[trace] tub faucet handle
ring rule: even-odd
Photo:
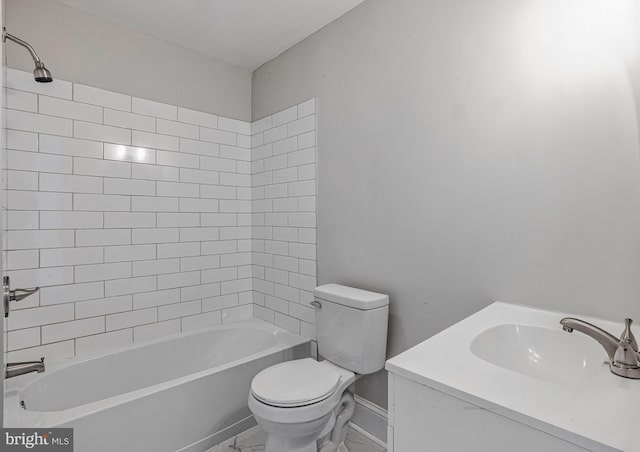
[[[4,309],[5,317],[9,317],[10,307],[10,302],[16,302],[20,301],[29,296],[39,291],[39,287],[32,288],[26,289],[19,289],[11,290],[10,283],[10,276],[3,276],[4,302]]]
[[[36,288],[22,289],[16,289],[11,291],[10,298],[11,296],[10,301],[20,301],[25,298],[39,291],[39,287],[34,287]]]

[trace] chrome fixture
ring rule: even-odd
[[[35,63],[35,68],[33,72],[34,78],[36,82],[43,83],[48,83],[53,81],[52,74],[45,66],[31,45],[24,41],[8,33],[3,26],[3,35],[2,33],[3,42],[6,42],[7,39],[16,43],[26,48],[29,52]]]
[[[16,302],[20,301],[29,296],[39,291],[39,287],[32,288],[26,289],[19,289],[11,290],[10,285],[10,276],[3,276],[4,302],[4,313],[5,317],[9,317],[10,307],[10,302],[12,301]]]
[[[6,368],[5,374],[5,378],[10,378],[29,373],[34,372],[41,373],[45,371],[44,356],[38,361],[31,361],[11,363],[7,363]]]
[[[631,330],[631,325],[633,321],[629,318],[625,319],[625,328],[619,339],[606,331],[592,324],[582,320],[574,318],[567,317],[559,321],[564,331],[571,333],[575,330],[585,334],[592,338],[602,345],[608,356],[610,369],[612,373],[619,376],[632,379],[640,379],[640,354],[638,350],[638,344]]]

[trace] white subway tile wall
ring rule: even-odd
[[[5,324],[7,359],[55,359],[96,352],[214,324],[253,316],[252,278],[252,251],[267,256],[263,248],[274,238],[264,236],[275,224],[261,203],[272,199],[265,197],[263,183],[252,188],[251,124],[59,80],[47,85],[34,83],[30,73],[8,69],[6,83],[7,140],[3,147],[4,266],[14,288],[41,286],[40,293],[11,306],[12,312]],[[263,287],[271,285],[270,297],[277,297],[275,284],[261,263],[256,280],[263,282],[256,291],[261,318],[279,321],[265,304]],[[279,323],[295,331],[310,332],[309,312],[281,307],[277,312],[291,316]],[[292,291],[310,293],[315,277],[301,274],[289,278],[279,276],[277,285]],[[315,130],[314,120],[287,113],[285,129],[292,137]],[[315,252],[300,249],[297,235],[289,244],[293,261],[315,260]],[[315,237],[315,219],[291,217],[293,230],[313,230],[299,236]],[[314,183],[291,188],[295,201],[316,195]],[[297,165],[278,183],[294,184]],[[261,237],[252,244],[252,216]],[[252,201],[261,210],[252,214]],[[303,170],[305,181],[313,176]],[[276,219],[278,225],[289,218]],[[308,272],[316,265],[305,265]]]
[[[251,194],[252,239],[251,243],[254,311],[253,315],[289,330],[315,340],[315,313],[310,304],[317,281],[316,276],[316,105],[315,98],[252,123]],[[221,256],[221,262],[237,263],[246,262],[239,254]]]

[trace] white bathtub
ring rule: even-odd
[[[246,321],[224,325],[125,348],[96,357],[71,359],[48,367],[45,373],[20,376],[6,381],[5,398],[5,427],[74,427],[75,452],[193,452],[206,450],[255,424],[246,404],[252,378],[262,369],[279,362],[309,356],[308,340],[257,319]],[[22,400],[27,409],[19,406]]]

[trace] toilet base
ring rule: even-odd
[[[330,412],[318,419],[296,423],[283,423],[265,419],[256,413],[258,407],[262,408],[251,395],[249,399],[249,405],[258,424],[262,426],[267,434],[267,439],[264,452],[349,452],[344,444],[349,421],[353,414],[355,406],[354,397],[350,390],[345,390],[337,406]]]
[[[346,445],[345,443],[341,443],[336,450],[334,443],[329,443],[331,444],[326,444],[324,445],[326,446],[317,448],[318,452],[349,452],[349,450]]]
[[[291,451],[294,452],[318,452],[317,446],[315,442],[308,443],[304,444],[297,443],[289,441],[280,441],[282,440],[271,438],[273,439],[268,440],[265,446],[265,452]]]
[[[322,450],[317,448],[317,444],[315,443],[310,444],[305,447],[296,447],[301,445],[295,445],[288,442],[285,445],[278,441],[270,441],[265,447],[265,452],[277,451],[288,450],[286,451],[293,450],[297,452],[319,452]],[[343,442],[338,448],[336,452],[349,452],[349,448]]]
[[[292,429],[290,424],[282,424],[264,419],[254,415],[259,425],[261,425],[267,434],[267,440],[265,446],[265,452],[318,452],[317,440],[320,434],[325,428],[332,429],[335,422],[335,417],[333,413],[329,413],[319,419],[312,421],[298,424]]]

